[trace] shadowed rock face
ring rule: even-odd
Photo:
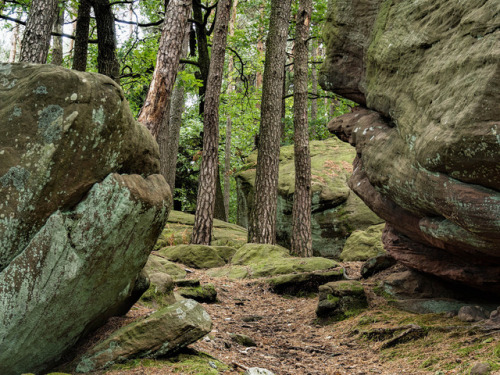
[[[333,120],[329,125],[330,131],[357,147],[357,156],[349,185],[387,224],[383,238],[385,247],[393,257],[410,267],[487,291],[500,294],[500,91],[500,14],[495,0],[456,2],[427,0],[415,2],[376,0],[333,0],[331,4],[325,38],[329,47],[322,73],[323,87],[365,104],[367,108],[357,108],[352,113]],[[354,51],[358,62],[353,66],[345,56]],[[370,27],[354,28],[362,19]],[[346,22],[342,20],[351,17],[360,21]]]
[[[132,305],[140,273],[166,221],[171,203],[171,192],[163,177],[155,173],[159,170],[158,149],[153,139],[144,127],[134,121],[120,88],[110,79],[101,75],[76,72],[48,65],[0,64],[0,246],[0,373],[7,375],[43,371],[59,360],[63,354],[84,335],[105,322],[110,316],[124,313]]]

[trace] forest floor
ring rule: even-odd
[[[319,322],[316,317],[317,295],[298,297],[281,296],[270,292],[266,284],[253,280],[237,280],[210,277],[198,270],[188,274],[188,278],[200,279],[202,283],[213,283],[218,293],[218,302],[214,304],[203,304],[213,320],[213,331],[203,339],[189,347],[195,351],[169,361],[138,360],[131,365],[122,366],[105,374],[110,375],[223,374],[231,375],[242,374],[246,368],[257,367],[268,369],[277,375],[294,374],[300,375],[389,374],[433,374],[437,375],[468,374],[475,363],[488,362],[492,366],[493,374],[500,374],[500,333],[496,332],[487,332],[442,314],[428,314],[420,315],[404,312],[391,307],[385,299],[370,291],[370,285],[364,285],[370,301],[370,308],[356,317],[330,324]],[[405,330],[413,324],[423,328],[423,334],[411,335],[386,348],[387,338]],[[230,333],[247,335],[255,341],[256,346],[245,347],[232,341]],[[206,353],[204,364],[184,365],[184,361],[191,363],[198,352]],[[357,272],[358,265],[349,264],[349,274]]]

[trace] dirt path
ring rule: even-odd
[[[191,347],[207,353],[228,364],[234,364],[239,371],[243,367],[261,367],[272,371],[276,374],[326,375],[349,374],[398,374],[405,373],[416,374],[420,372],[412,368],[403,368],[399,367],[392,372],[387,365],[380,362],[377,352],[365,344],[353,339],[352,334],[344,324],[322,326],[315,321],[316,298],[283,297],[269,292],[266,286],[247,281],[238,281],[226,279],[211,278],[198,271],[189,276],[215,284],[218,294],[219,303],[205,306],[215,324],[209,339],[202,340]],[[246,348],[231,341],[230,333],[243,334],[255,340],[258,346]],[[242,372],[233,371],[225,373],[237,374]]]

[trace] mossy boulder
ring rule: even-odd
[[[329,282],[341,280],[343,279],[344,270],[340,267],[339,269],[323,271],[318,271],[301,273],[287,274],[270,278],[266,280],[272,291],[279,294],[292,295],[299,295],[318,292],[318,287]]]
[[[354,149],[335,137],[321,141],[314,141],[310,143],[312,178],[312,225],[313,249],[315,254],[328,257],[338,258],[349,235],[356,229],[363,229],[382,222],[347,186],[347,181],[353,170],[352,163],[356,153]],[[280,158],[278,192],[277,237],[278,244],[286,247],[290,246],[292,219],[293,196],[295,187],[295,172],[293,152],[293,146],[285,146],[280,149]],[[256,153],[249,157],[247,167],[236,176],[238,189],[238,224],[246,227],[248,223],[248,217],[253,204],[255,173]]]
[[[207,274],[212,277],[226,277],[230,279],[243,279],[249,277],[250,273],[249,272],[249,267],[243,266],[233,265],[209,270],[208,269]]]
[[[215,303],[217,300],[217,292],[213,284],[207,283],[209,284],[205,284],[198,286],[187,286],[178,288],[177,291],[178,294],[185,298],[189,298],[201,303]]]
[[[172,304],[176,302],[173,292],[174,288],[174,283],[173,278],[169,275],[165,273],[161,272],[157,272],[148,275],[150,283],[149,287],[146,291],[141,297],[140,301],[147,306],[152,307],[156,309]]]
[[[341,261],[364,261],[380,255],[385,254],[381,237],[382,237],[382,233],[385,223],[371,226],[363,230],[355,230],[347,240],[340,256]]]
[[[330,320],[337,321],[345,319],[349,317],[357,315],[367,308],[368,304],[363,286],[359,281],[349,280],[345,280],[341,281],[331,282],[319,287],[319,300],[316,312],[317,316],[321,318],[326,318]]]
[[[201,269],[206,268],[212,268],[224,266],[226,263],[223,258],[221,258],[216,250],[212,246],[196,245],[179,245],[172,247],[166,247],[159,251],[158,253],[171,261],[183,264],[187,266]]]
[[[319,257],[302,258],[296,257],[292,257],[287,249],[278,245],[258,244],[246,244],[236,251],[232,259],[231,266],[212,271],[209,275],[216,276],[223,276],[235,278],[243,278],[248,277],[252,278],[265,277],[302,272],[311,272],[321,270],[328,270],[337,267],[338,263],[330,259]]]
[[[238,250],[234,247],[230,246],[213,246],[213,247],[219,256],[227,263],[229,263],[234,255],[237,251]]]
[[[185,278],[186,274],[186,271],[174,263],[168,260],[163,257],[154,253],[149,256],[144,269],[148,275],[157,272],[167,273],[169,275],[175,280]]]
[[[254,244],[250,243],[243,246],[233,255],[231,263],[237,265],[247,265],[270,261],[277,259],[290,258],[291,256],[288,249],[277,245],[259,244]]]
[[[155,247],[158,250],[166,246],[172,246],[184,244],[189,244],[191,241],[194,222],[194,215],[178,211],[172,211],[169,216],[167,223]],[[214,219],[213,227],[212,242],[212,246],[228,246],[238,248],[247,242],[247,230],[243,227],[216,219]]]
[[[136,358],[156,358],[170,355],[178,351],[201,338],[211,331],[212,323],[210,317],[200,304],[192,300],[183,300],[159,310],[149,316],[124,327],[113,333],[107,338],[88,350],[77,362],[76,373],[86,373],[105,369],[117,363]]]

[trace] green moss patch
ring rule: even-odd
[[[212,268],[224,266],[227,263],[219,256],[217,251],[213,247],[201,245],[179,245],[172,247],[167,247],[162,249],[158,253],[171,261],[181,263],[187,266],[197,268]]]

